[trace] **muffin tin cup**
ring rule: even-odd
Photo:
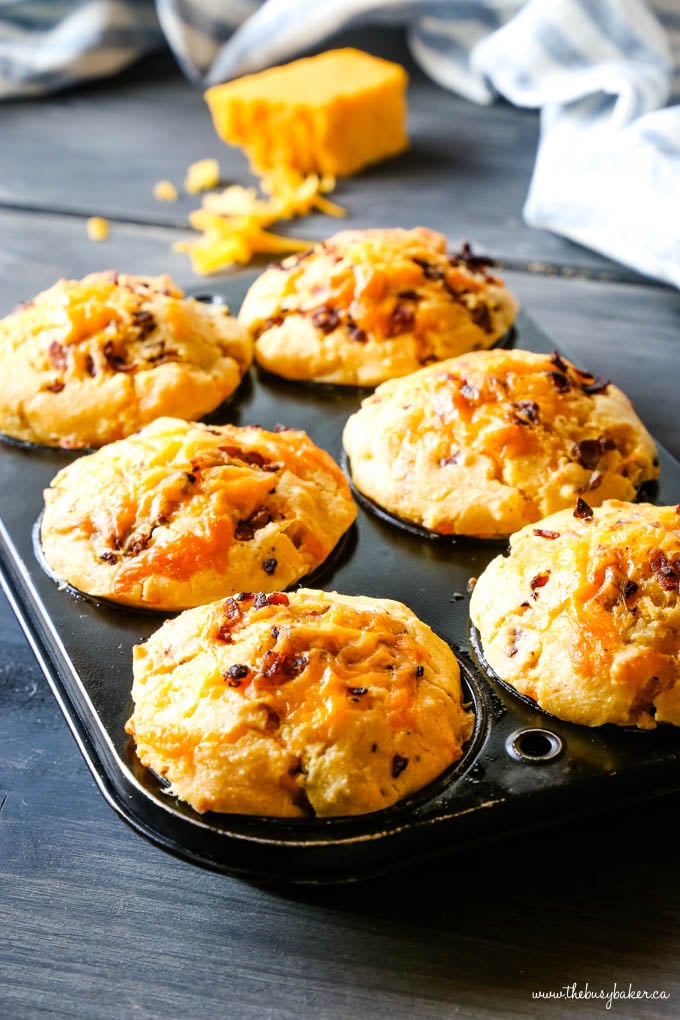
[[[230,814],[199,814],[167,793],[165,783],[140,764],[124,727],[131,712],[131,649],[158,628],[160,615],[74,597],[59,587],[39,566],[31,530],[42,509],[42,493],[64,462],[64,451],[7,446],[0,450],[0,563],[6,592],[80,748],[107,802],[138,832],[170,852],[205,867],[266,881],[333,882],[361,879],[524,829],[680,788],[680,733],[669,726],[642,733],[608,727],[593,730],[554,719],[493,678],[470,638],[468,584],[504,546],[496,541],[433,541],[366,511],[360,500],[358,521],[338,555],[305,583],[353,595],[393,598],[406,604],[454,649],[460,664],[466,698],[474,703],[477,726],[461,758],[429,785],[386,810],[347,818],[289,820]],[[270,428],[279,423],[301,428],[340,461],[342,426],[363,398],[356,390],[337,392],[301,387],[259,373],[222,411],[221,420]],[[680,503],[680,465],[663,450],[656,502]],[[548,353],[556,346],[522,313],[518,322],[518,346]],[[235,309],[254,275],[242,273],[215,288]]]
[[[41,535],[43,514],[41,511],[32,528],[32,541],[34,558],[45,574],[51,580],[64,592],[77,600],[83,600],[101,608],[128,614],[137,613],[155,618],[160,626],[164,619],[176,616],[183,610],[175,609],[164,609],[143,605],[131,606],[103,596],[93,595],[62,579],[53,571],[46,559],[42,546]],[[282,590],[289,591],[299,588],[322,587],[324,578],[351,554],[356,542],[356,522],[353,522],[341,537],[323,562],[307,574]],[[238,592],[227,591],[220,597],[225,598]],[[217,596],[214,601],[219,601]]]

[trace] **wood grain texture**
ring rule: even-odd
[[[225,182],[253,183],[241,152],[224,146],[215,135],[201,92],[182,77],[170,58],[157,57],[112,81],[88,86],[35,101],[3,104],[0,204],[37,210],[85,213],[151,224],[186,227],[188,212],[199,204],[195,196],[182,195],[177,203],[155,202],[152,193],[155,182],[164,177],[181,186],[189,162],[209,156],[219,158]],[[360,43],[369,50],[407,63],[411,75],[409,128],[412,148],[406,154],[340,183],[335,198],[348,209],[347,226],[392,226],[397,208],[402,226],[435,225],[456,242],[462,238],[513,262],[580,267],[608,278],[639,279],[638,275],[597,254],[546,231],[532,230],[523,223],[522,210],[529,185],[538,138],[538,113],[513,108],[503,102],[483,108],[431,84],[411,62],[400,32],[386,30],[345,34],[334,41],[339,45]],[[296,235],[318,240],[338,229],[337,221],[317,214],[294,224]]]

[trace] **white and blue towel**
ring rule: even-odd
[[[680,0],[376,0],[139,0],[4,0],[0,4],[0,98],[33,95],[117,71],[141,55],[168,43],[187,76],[207,85],[289,59],[344,28],[377,23],[405,26],[414,57],[437,83],[485,105],[500,95],[516,105],[541,110],[541,138],[524,215],[529,224],[555,231],[649,275],[680,287]]]

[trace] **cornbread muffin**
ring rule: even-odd
[[[473,715],[463,706],[458,664],[450,648],[400,602],[305,589],[289,594],[246,593],[186,612],[161,627],[146,643],[134,649],[133,713],[126,730],[134,736],[140,761],[171,782],[171,792],[197,809],[284,817],[353,815],[383,809],[428,783],[459,758],[473,728]]]
[[[680,507],[661,507],[610,500],[594,510],[581,498],[575,508],[564,509],[512,536],[509,556],[495,558],[480,576],[472,593],[470,617],[479,630],[484,656],[497,675],[547,711],[567,721],[595,727],[607,723],[651,729],[661,721],[680,726]]]
[[[245,299],[238,319],[255,340],[255,359],[266,369],[286,378],[349,385],[373,386],[389,378],[405,375],[425,365],[474,349],[491,347],[509,328],[516,317],[517,303],[498,278],[489,273],[489,260],[473,256],[467,244],[458,254],[447,254],[445,236],[424,228],[412,229],[344,230],[305,254],[290,257],[265,271],[253,284]]]
[[[46,491],[41,528],[42,548],[47,565],[58,579],[85,593],[131,606],[177,611],[254,586],[263,591],[285,588],[322,564],[357,515],[349,488],[338,466],[300,430],[266,431],[258,427],[210,426],[161,417],[135,435],[80,458],[59,472]]]
[[[92,274],[79,281],[61,280],[0,322],[0,431],[19,440],[67,448],[95,447],[125,437],[153,419],[168,413],[189,419],[202,416],[215,408],[235,390],[252,360],[252,342],[224,306],[210,305],[186,298],[167,276],[148,278],[105,272]]]
[[[658,477],[658,462],[653,441],[635,413],[628,398],[613,384],[578,369],[556,353],[548,355],[516,350],[473,352],[381,385],[347,422],[343,437],[355,488],[394,515],[439,534],[499,538],[565,506],[573,506],[578,495],[585,495],[593,506],[609,498],[632,499],[641,483]]]

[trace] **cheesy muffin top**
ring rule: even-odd
[[[477,580],[471,597],[470,616],[479,633],[484,657],[497,675],[545,710],[567,721],[595,727],[606,723],[650,729],[663,721],[680,726],[680,507],[628,503],[613,499],[594,509],[580,498],[575,507],[559,511],[511,536],[509,555],[495,558]]]
[[[290,585],[321,565],[357,516],[346,479],[331,457],[299,430],[270,432],[258,427],[212,426],[162,417],[136,434],[78,459],[60,471],[46,491],[40,538],[46,563],[58,579],[87,594],[131,606],[167,610],[185,609],[253,586],[266,592]]]
[[[474,256],[467,245],[458,253],[448,254],[445,236],[425,228],[407,229],[344,230],[304,254],[291,257],[265,271],[250,288],[238,317],[255,341],[255,357],[262,367],[287,379],[308,380],[346,385],[373,386],[389,378],[405,375],[425,365],[474,349],[490,347],[507,332],[516,317],[517,303],[498,277],[490,272],[490,260]]]
[[[518,350],[497,349],[470,353],[381,385],[348,421],[343,435],[355,487],[387,511],[438,534],[498,538],[563,507],[572,506],[579,494],[595,505],[609,498],[632,499],[641,484],[658,476],[658,461],[653,441],[625,395],[612,383],[579,369],[558,354],[547,355]]]
[[[81,280],[61,280],[0,321],[0,431],[11,437],[38,444],[74,449],[99,446],[128,435],[159,416],[170,414],[188,419],[198,418],[213,410],[235,390],[252,361],[252,342],[225,307],[187,299],[167,275],[154,278],[106,272],[90,274]]]

